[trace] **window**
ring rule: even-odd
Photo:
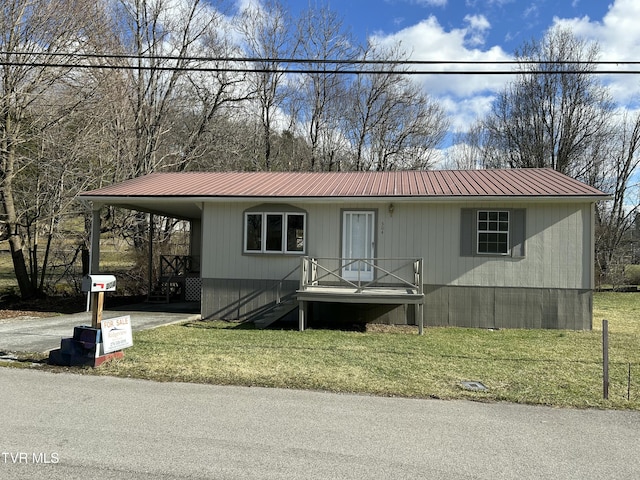
[[[484,209],[462,208],[461,212],[460,241],[460,256],[505,256],[509,255],[514,258],[523,258],[525,254],[526,233],[525,229],[526,221],[526,209]]]
[[[477,213],[477,254],[505,254],[509,253],[509,211],[489,211],[479,210]]]
[[[246,214],[245,219],[245,251],[262,251],[262,220],[263,214],[252,214]]]
[[[245,253],[305,253],[305,239],[304,235],[306,214],[302,213],[258,212],[245,212],[245,228],[244,249]]]

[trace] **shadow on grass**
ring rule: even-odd
[[[182,324],[182,326],[188,328],[223,330],[259,330],[252,321],[242,321],[238,322],[234,321],[216,320],[199,320]],[[264,330],[297,330],[297,325],[289,324],[285,322],[276,322]]]
[[[256,328],[252,322],[238,322],[219,320],[195,320],[197,321],[192,321],[181,324],[181,327],[194,329],[215,330],[256,330]]]
[[[218,320],[200,320],[183,324],[184,327],[190,328],[213,329],[253,330],[259,330],[252,321],[239,321],[241,322]],[[307,326],[307,329],[313,329],[352,332],[367,332],[367,323],[325,322],[314,322]],[[262,330],[289,331],[295,331],[299,330],[298,321],[278,320]]]

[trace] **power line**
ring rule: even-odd
[[[564,60],[551,60],[547,61],[541,60],[392,60],[370,59],[323,59],[276,57],[272,58],[254,57],[220,56],[213,57],[209,56],[146,55],[109,53],[56,52],[20,52],[0,51],[0,55],[9,57],[27,55],[51,57],[63,57],[117,59],[152,60],[169,60],[202,61],[210,62],[215,61],[257,63],[292,63],[301,64],[305,63],[318,64],[355,64],[370,65],[381,64],[394,65],[398,64],[421,65],[446,64],[475,65],[509,65],[532,64],[559,65],[640,65],[640,60],[636,61],[608,60],[587,61],[579,60],[574,61]]]
[[[341,59],[260,58],[254,57],[208,57],[157,55],[106,54],[46,52],[12,52],[0,51],[0,66],[26,66],[42,68],[63,68],[143,70],[166,71],[193,71],[223,73],[264,73],[283,74],[287,73],[306,74],[392,74],[415,75],[511,75],[520,73],[553,74],[602,74],[614,75],[640,74],[640,68],[632,69],[611,69],[610,66],[640,66],[640,61],[544,61],[522,60],[391,60]],[[539,69],[522,71],[500,69],[446,70],[431,68],[397,70],[391,67],[402,66],[440,67],[447,66],[507,66],[539,65]],[[83,63],[82,61],[91,59],[108,60],[125,60],[141,62],[163,62],[174,61],[180,65],[142,64]],[[48,57],[52,58],[61,57],[81,60],[77,62],[68,61],[62,62],[13,60],[11,58],[20,56]],[[379,69],[309,68],[308,64],[323,67],[327,65],[352,66],[381,66],[390,67]],[[212,66],[202,65],[207,63],[244,64],[254,64],[254,66]],[[281,65],[299,65],[299,67],[282,67]],[[608,69],[592,68],[609,65]],[[557,69],[552,67],[568,67]]]

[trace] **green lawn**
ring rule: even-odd
[[[596,293],[594,303],[594,330],[589,332],[546,330],[489,330],[452,328],[427,328],[423,336],[405,331],[396,333],[352,332],[329,330],[308,330],[304,332],[281,330],[255,330],[227,322],[196,322],[135,333],[133,347],[126,350],[125,358],[88,371],[95,374],[145,378],[162,381],[178,381],[350,392],[379,395],[430,398],[464,398],[485,401],[505,401],[559,406],[640,409],[640,295],[624,293]],[[610,379],[609,400],[602,399],[602,366],[601,321],[604,317],[609,320],[610,342]],[[483,392],[464,390],[460,381],[481,381],[489,390]],[[628,364],[632,364],[632,382],[628,382]],[[630,401],[626,397],[630,386]]]

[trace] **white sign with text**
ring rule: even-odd
[[[104,354],[109,353],[133,346],[131,322],[130,315],[108,319],[103,319],[101,322],[101,330]]]

